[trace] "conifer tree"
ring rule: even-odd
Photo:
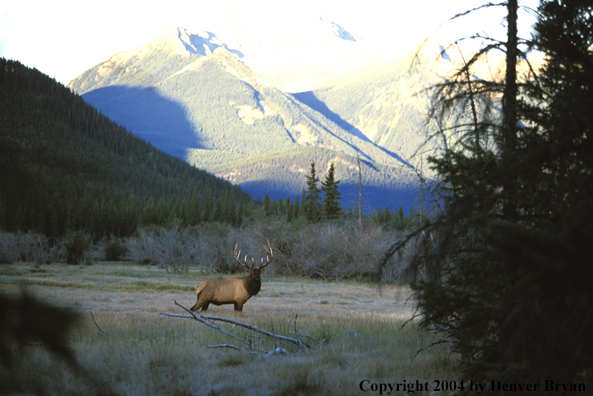
[[[206,195],[205,200],[203,205],[203,213],[201,217],[202,217],[203,221],[208,222],[213,221],[214,217],[215,206],[214,197],[211,190],[208,188],[206,191]]]
[[[316,222],[320,221],[321,217],[322,208],[321,204],[320,189],[316,186],[319,180],[316,176],[315,163],[313,160],[311,164],[310,174],[306,177],[307,181],[307,187],[306,202],[303,206],[303,209],[308,220],[312,222]]]
[[[300,214],[299,201],[299,196],[297,196],[294,203],[293,210],[293,218],[297,219],[298,218]]]
[[[321,190],[325,193],[323,201],[323,212],[326,219],[331,220],[339,218],[342,214],[342,210],[339,204],[339,200],[341,199],[341,195],[338,189],[339,180],[335,180],[334,168],[334,164],[331,162],[328,172],[326,176],[325,181],[321,182],[322,186]]]
[[[390,225],[392,222],[392,214],[390,208],[389,210],[389,206],[386,206],[384,213],[384,220],[386,224]]]
[[[270,198],[268,193],[266,193],[262,203],[265,214],[268,216],[272,213],[272,203],[271,198]]]
[[[302,214],[305,215],[305,211],[304,208],[306,205],[306,192],[305,188],[303,188],[301,197],[301,201],[300,205]]]
[[[469,116],[454,126],[464,133],[457,144],[431,160],[443,183],[444,214],[419,225],[411,234],[419,247],[408,269],[415,273],[421,266],[426,277],[413,285],[423,316],[421,327],[440,331],[439,335],[460,356],[464,376],[483,382],[495,377],[501,382],[526,383],[548,378],[555,383],[585,383],[588,388],[592,383],[593,351],[593,294],[590,283],[583,275],[589,272],[593,248],[589,242],[593,237],[593,183],[593,146],[591,142],[593,95],[593,2],[589,0],[542,0],[532,44],[546,54],[546,62],[537,79],[517,82],[516,63],[519,56],[517,33],[517,0],[500,4],[507,8],[507,42],[491,45],[482,52],[501,44],[507,57],[505,81],[494,84],[469,76],[467,64],[462,68],[455,81],[449,81],[447,95],[436,102],[450,110],[457,104],[478,103],[475,95],[480,92],[484,104],[495,96],[503,113],[495,117]],[[398,243],[384,257],[397,252],[406,243]]]
[[[233,189],[230,196],[229,203],[228,213],[229,219],[229,223],[234,225],[238,225],[237,204],[235,189]]]

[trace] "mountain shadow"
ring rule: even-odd
[[[316,111],[320,113],[346,131],[351,134],[366,142],[373,143],[370,139],[354,126],[329,109],[324,102],[318,99],[313,91],[294,93],[292,95],[295,99]]]
[[[135,135],[148,141],[161,150],[185,161],[186,149],[203,148],[195,129],[187,117],[187,113],[181,105],[164,97],[153,87],[145,88],[122,86],[108,86],[110,87],[99,88],[82,95],[83,99],[89,104],[96,108],[116,123],[123,125]]]
[[[414,166],[401,156],[394,152],[376,144],[365,135],[357,128],[340,117],[341,116],[329,109],[324,102],[318,99],[313,91],[295,93],[291,94],[295,99],[316,111],[320,113],[346,131],[364,141],[371,143],[384,152],[402,163],[411,169],[414,169]]]

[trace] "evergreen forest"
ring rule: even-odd
[[[84,230],[97,238],[106,235],[127,236],[143,225],[162,225],[176,218],[186,225],[195,225],[202,221],[218,221],[238,225],[243,215],[255,208],[256,203],[249,195],[230,183],[192,166],[161,151],[110,120],[65,87],[34,69],[27,68],[18,62],[1,58],[0,63],[0,107],[2,111],[0,127],[0,223],[4,232],[32,231],[58,238],[72,230]]]

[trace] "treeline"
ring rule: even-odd
[[[239,224],[243,215],[256,207],[255,201],[238,187],[162,152],[111,121],[59,83],[34,69],[27,68],[18,62],[0,58],[0,104],[2,119],[0,127],[0,225],[5,231],[12,232],[30,230],[54,237],[61,236],[71,230],[85,229],[96,237],[107,235],[123,236],[132,233],[139,225],[162,224],[175,217],[181,218],[189,224],[204,221],[217,221]]]

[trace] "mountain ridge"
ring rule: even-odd
[[[279,168],[291,170],[289,164],[299,156],[321,155],[319,151],[310,151],[306,147],[318,147],[353,158],[358,155],[370,168],[381,168],[388,187],[384,193],[389,195],[389,190],[397,190],[397,183],[389,182],[388,172],[400,167],[410,172],[395,172],[401,179],[399,185],[405,189],[415,177],[408,162],[396,152],[377,145],[357,130],[341,125],[290,94],[276,88],[274,84],[247,66],[239,55],[230,51],[224,43],[218,41],[213,51],[196,52],[198,39],[182,28],[177,28],[139,48],[123,55],[116,54],[72,81],[68,86],[81,93],[84,99],[120,124],[128,126],[136,134],[158,145],[168,152],[205,169],[227,177],[236,173],[231,167],[239,161],[244,166],[257,167],[257,162],[267,155],[281,152],[293,154],[281,156],[285,163]],[[269,179],[268,186],[283,184],[285,190],[279,189],[270,196],[274,199],[301,194],[304,178],[298,181],[284,170],[272,177],[292,179],[290,186]],[[261,190],[249,189],[255,197],[264,198],[266,181],[244,170],[252,178],[239,181],[240,185],[257,184]],[[176,103],[175,109],[158,108],[159,98]],[[341,185],[355,183],[355,176],[347,174]],[[208,161],[199,160],[197,155],[204,155],[205,149],[210,151]],[[392,202],[391,207],[399,206],[403,202]],[[408,200],[403,207],[408,207],[413,204]],[[226,158],[235,158],[232,164]],[[376,202],[385,205],[385,199]],[[211,161],[214,156],[218,164]],[[193,45],[188,50],[188,42]]]

